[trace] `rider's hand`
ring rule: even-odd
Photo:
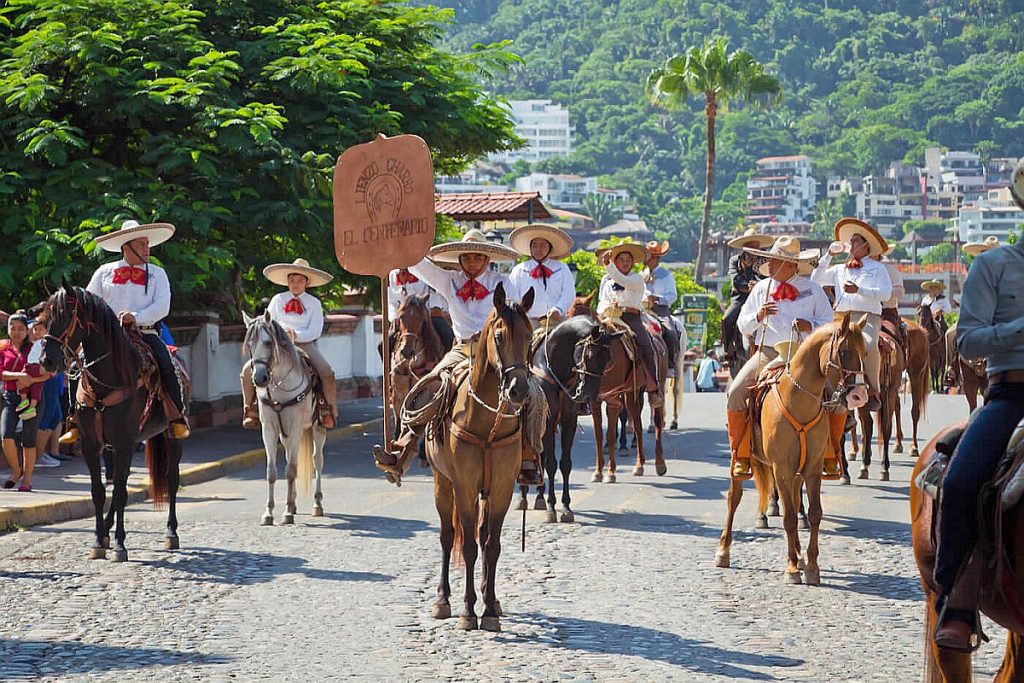
[[[758,312],[757,317],[758,322],[763,322],[768,317],[777,313],[778,308],[776,302],[772,301],[767,301]]]
[[[605,252],[601,256],[600,261],[602,265],[607,266],[611,261],[611,254],[610,250]]]
[[[828,248],[828,253],[833,256],[841,254],[846,251],[846,246],[843,242],[835,241],[830,244]]]
[[[122,311],[118,316],[120,322],[124,327],[128,327],[136,323],[134,316],[130,312],[126,311]]]
[[[850,294],[854,294],[858,292],[860,288],[856,284],[851,281],[847,281],[843,287],[843,292]]]
[[[794,328],[800,332],[806,333],[812,331],[811,323],[809,321],[802,319],[796,319],[793,323]]]
[[[283,326],[286,333],[291,341],[295,343],[297,338],[297,334],[293,327],[287,326]]]

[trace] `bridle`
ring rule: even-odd
[[[61,350],[65,366],[65,375],[69,380],[78,381],[83,378],[87,379],[90,386],[98,385],[107,389],[114,390],[118,388],[103,382],[88,369],[110,355],[108,351],[92,361],[86,363],[77,350],[78,344],[72,347],[71,340],[80,327],[88,332],[97,325],[90,320],[83,324],[79,315],[81,308],[81,299],[76,296],[71,299],[74,303],[71,315],[71,320],[60,335],[54,335],[47,332],[42,340],[57,343]],[[65,297],[65,305],[69,299]]]
[[[312,381],[308,373],[301,372],[302,366],[301,357],[294,353],[296,361],[285,375],[278,380],[274,380],[273,366],[277,364],[280,353],[280,347],[277,336],[272,328],[268,330],[272,326],[258,319],[251,321],[250,326],[260,325],[259,332],[267,331],[272,341],[272,352],[269,360],[255,358],[252,354],[251,341],[246,345],[253,366],[261,365],[266,368],[268,383],[266,387],[254,386],[259,401],[276,413],[279,424],[279,430],[284,438],[288,437],[285,430],[281,414],[285,409],[298,404],[306,399],[312,388]],[[283,383],[297,368],[300,370],[300,381],[294,388],[282,388]],[[276,390],[286,393],[297,391],[299,392],[286,401],[279,401],[271,397],[271,390]]]
[[[512,403],[508,397],[509,385],[513,373],[520,371],[528,376],[529,368],[527,363],[516,363],[506,366],[502,358],[501,350],[503,345],[499,337],[497,327],[492,325],[492,335],[497,352],[496,368],[499,378],[499,403],[496,407],[490,405],[475,393],[471,383],[468,384],[468,395],[479,405],[497,416],[496,420],[503,417],[515,417],[519,415],[522,409],[523,405],[516,406],[513,414],[506,414],[503,409]],[[485,340],[481,338],[479,345],[483,344]],[[471,367],[474,360],[471,356],[470,361]]]
[[[578,403],[582,393],[586,377],[603,377],[603,373],[593,372],[587,365],[590,348],[596,346],[607,348],[608,344],[594,339],[590,334],[588,334],[574,344],[574,364],[572,368],[572,376],[575,380],[575,391],[571,391],[558,377],[551,367],[549,356],[548,346],[550,335],[546,336],[542,345],[543,349],[545,366],[551,372],[545,372],[539,376],[543,379],[551,378],[565,395],[573,401]]]
[[[831,371],[837,371],[839,375],[839,381],[835,383],[835,389],[830,399],[824,400],[819,396],[800,385],[791,372],[791,364],[787,362],[785,366],[785,375],[798,390],[814,399],[824,408],[831,409],[837,407],[843,402],[850,391],[858,387],[866,386],[863,358],[858,357],[856,368],[850,369],[846,367],[851,351],[845,345],[839,342],[839,330],[837,327],[831,334],[824,373],[827,379]],[[834,359],[838,356],[838,362]]]

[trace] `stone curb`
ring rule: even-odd
[[[0,533],[28,527],[90,517],[94,514],[92,499],[87,496],[67,496],[62,498],[29,506],[0,510]],[[210,462],[199,464],[180,470],[180,486],[195,485],[216,479],[231,473],[243,470],[265,462],[266,456],[263,448],[258,448]],[[379,428],[384,424],[382,417],[363,422],[347,425],[328,432],[328,441],[343,439]],[[128,505],[148,500],[148,486],[128,486]]]

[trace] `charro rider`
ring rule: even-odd
[[[950,301],[945,295],[946,284],[939,280],[934,279],[923,282],[921,285],[922,289],[927,292],[921,302],[921,306],[928,306],[931,310],[932,316],[942,333],[944,334],[948,328],[945,318],[946,314],[951,313],[953,309]]]
[[[905,293],[905,288],[903,276],[897,265],[889,257],[895,245],[889,247],[883,255],[882,262],[890,278],[891,290],[890,297],[882,303],[881,319],[890,323],[894,329],[904,350],[908,348],[907,328],[898,311],[899,301]]]
[[[611,247],[601,255],[600,262],[606,267],[607,279],[602,281],[597,309],[598,315],[619,314],[623,323],[633,332],[639,352],[646,371],[646,387],[651,407],[658,408],[664,403],[659,391],[657,379],[657,368],[652,341],[642,319],[641,310],[643,306],[646,286],[642,276],[633,271],[633,264],[646,262],[646,250],[641,244],[623,243]]]
[[[489,268],[491,261],[511,261],[517,259],[518,253],[510,248],[489,242],[479,230],[469,230],[461,241],[437,245],[431,248],[428,257],[408,269],[411,273],[428,284],[447,300],[457,343],[429,374],[420,379],[409,394],[415,396],[419,387],[435,382],[442,372],[450,373],[455,366],[470,357],[470,348],[477,340],[493,308],[493,292],[499,284],[511,292],[511,284],[507,277]],[[398,484],[417,450],[424,427],[402,424],[402,431],[390,452],[374,447],[373,453],[377,466],[385,472],[389,480]],[[535,486],[543,483],[536,461],[524,458],[519,480],[521,484]],[[447,270],[437,263],[459,264],[459,270]]]
[[[454,333],[448,316],[446,300],[425,282],[414,275],[406,268],[392,270],[389,275],[388,302],[388,308],[389,318],[393,324],[397,321],[397,315],[399,307],[408,297],[413,296],[427,297],[427,305],[430,311],[431,323],[441,339],[442,347],[446,352],[451,348],[454,342]],[[394,349],[394,342],[389,347]]]
[[[800,342],[814,329],[832,320],[832,309],[822,288],[806,277],[811,270],[811,261],[819,255],[818,249],[802,250],[796,237],[780,236],[768,251],[746,247],[745,251],[753,257],[768,259],[758,269],[767,277],[754,285],[738,317],[738,330],[745,335],[752,335],[758,348],[739,371],[730,386],[727,399],[727,425],[731,455],[731,476],[745,480],[752,475],[749,450],[744,439],[748,429],[748,402],[752,389],[765,366],[780,355],[777,346],[791,354],[793,350],[784,348],[793,341]],[[834,469],[834,457],[826,460],[826,467]]]
[[[512,287],[509,297],[519,301],[532,286],[535,294],[534,302],[529,315],[536,331],[555,327],[567,314],[575,298],[575,281],[572,273],[562,260],[572,253],[573,241],[569,235],[555,226],[544,224],[530,224],[513,230],[509,237],[509,243],[518,253],[530,257],[525,261],[516,265],[509,275]]]
[[[321,424],[328,429],[334,428],[337,412],[337,392],[335,376],[330,364],[319,351],[317,341],[323,333],[324,320],[321,302],[305,290],[310,287],[327,285],[334,277],[328,273],[310,266],[306,260],[300,258],[289,264],[283,263],[268,265],[263,272],[265,277],[275,284],[286,287],[289,291],[277,293],[271,300],[267,309],[271,318],[283,327],[298,347],[306,354],[319,377],[327,407],[320,415]],[[258,429],[260,424],[258,408],[256,404],[256,391],[253,383],[251,362],[247,362],[243,367],[241,378],[244,406],[243,427],[247,429]]]
[[[820,285],[833,287],[835,294],[835,319],[839,319],[843,313],[851,312],[855,321],[862,314],[868,316],[863,331],[866,337],[865,371],[869,387],[869,399],[865,409],[876,411],[880,408],[879,391],[880,353],[878,348],[882,303],[890,299],[892,286],[887,270],[878,259],[888,250],[888,243],[873,227],[858,219],[847,217],[839,220],[834,227],[835,240],[828,249],[828,256],[838,255],[847,249],[845,243],[849,243],[849,256],[843,264],[829,266],[830,258],[822,258],[810,278]]]
[[[173,407],[172,414],[167,415],[173,438],[180,439],[188,438],[190,432],[183,403],[181,386],[168,349],[155,327],[169,313],[171,298],[169,279],[164,269],[150,262],[150,249],[169,240],[175,232],[175,227],[167,223],[140,224],[135,220],[124,221],[120,229],[97,238],[95,243],[104,250],[122,254],[122,259],[102,265],[96,270],[86,289],[104,300],[116,314],[123,327],[137,326],[143,339],[151,350],[159,370],[161,382]],[[61,438],[61,443],[72,443],[78,439],[78,429],[73,428]]]
[[[743,248],[763,249],[771,245],[774,241],[771,236],[760,234],[753,228],[749,228],[741,235],[728,241],[728,246],[739,251],[730,258],[728,272],[731,284],[730,303],[724,314],[722,324],[723,345],[726,357],[732,360],[745,354],[736,352],[743,350],[744,340],[738,332],[737,321],[742,307],[746,301],[752,288],[761,278],[755,268],[756,258]],[[739,368],[730,368],[734,377]]]
[[[678,298],[678,292],[674,276],[668,269],[660,265],[660,260],[669,250],[669,243],[665,241],[661,243],[650,241],[646,246],[648,256],[645,265],[644,278],[646,285],[645,295],[651,311],[658,320],[662,330],[662,334],[668,349],[668,366],[674,369],[679,348],[680,335],[672,315],[672,307]]]

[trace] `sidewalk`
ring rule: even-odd
[[[33,491],[29,493],[0,489],[0,533],[20,528],[91,516],[93,512],[90,491],[90,477],[83,458],[76,457],[57,468],[35,469],[33,473]],[[243,430],[239,425],[197,430],[185,441],[181,466],[181,486],[193,485],[265,463],[265,455],[260,431]],[[328,441],[366,432],[380,433],[383,407],[380,397],[340,402],[337,427],[328,433]],[[128,485],[129,503],[146,500],[147,477],[144,453],[140,451],[134,454]],[[7,481],[10,471],[3,458],[0,481]]]

